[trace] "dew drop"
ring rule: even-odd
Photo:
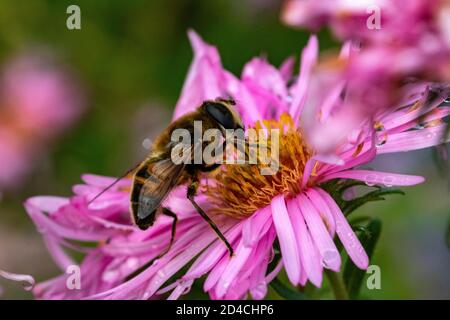
[[[331,264],[332,266],[332,262],[336,261],[339,254],[334,250],[328,250],[324,251],[322,259],[322,265],[326,268],[328,268]]]
[[[262,299],[267,293],[267,285],[265,281],[263,281],[254,287],[251,291],[252,295],[254,299]]]
[[[139,260],[138,259],[134,257],[131,257],[126,260],[126,262],[127,266],[132,269],[133,269],[137,267],[139,263]]]
[[[391,176],[387,176],[383,178],[383,184],[387,187],[392,187],[393,185],[393,183],[395,179]]]
[[[45,227],[39,226],[37,229],[37,231],[43,235],[47,233],[47,228]]]
[[[377,176],[373,174],[369,174],[365,177],[364,181],[367,186],[374,186],[376,184],[377,180]]]
[[[444,105],[446,105],[450,104],[450,96],[446,98],[443,102]]]
[[[145,299],[146,300],[150,298],[150,292],[146,291],[143,295],[143,299]]]
[[[160,269],[157,273],[157,274],[160,278],[164,278],[166,275],[165,271],[162,269]]]
[[[107,270],[109,271],[105,271],[102,276],[102,280],[106,282],[112,282],[116,280],[119,274],[118,271],[114,270]]]
[[[143,148],[147,150],[149,150],[151,148],[152,144],[152,143],[151,139],[147,138],[145,138],[142,143]]]

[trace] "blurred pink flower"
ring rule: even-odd
[[[328,119],[328,127],[334,131],[333,127],[348,128],[341,133],[346,134],[360,125],[360,121],[370,117],[374,118],[386,108],[406,103],[412,97],[423,93],[426,87],[432,90],[437,87],[441,94],[448,93],[448,89],[440,90],[449,84],[450,76],[450,2],[445,0],[428,1],[424,0],[400,1],[390,0],[377,1],[373,0],[355,1],[338,0],[330,1],[287,0],[281,13],[283,21],[290,25],[317,31],[324,26],[328,26],[339,39],[346,42],[340,62],[340,67],[336,72],[334,88],[344,96],[337,96],[334,102],[340,98],[346,102],[333,118]],[[315,146],[319,148],[329,148],[337,146],[331,142],[326,146]]]
[[[38,156],[53,139],[78,119],[83,109],[82,98],[73,81],[66,72],[41,55],[31,55],[21,56],[6,64],[0,77],[0,159],[4,164],[0,170],[0,190],[12,188],[20,184],[30,170]]]
[[[450,46],[448,25],[446,21],[450,4],[448,0],[413,0],[405,2],[394,0],[362,0],[358,1],[336,0],[311,1],[307,0],[286,0],[282,12],[282,19],[286,24],[296,27],[307,28],[316,31],[327,25],[341,40],[361,40],[365,45],[388,44],[395,46],[416,45],[421,44],[423,50],[435,51],[437,44]],[[426,39],[433,41],[427,44],[420,42]]]
[[[450,113],[449,107],[438,107],[441,96],[429,100],[429,86],[422,87],[414,99],[377,115],[377,119],[365,119],[356,132],[346,136],[334,153],[320,153],[308,147],[295,120],[304,115],[306,98],[313,74],[318,44],[313,36],[302,53],[300,75],[292,86],[288,85],[292,72],[292,61],[288,60],[281,68],[272,67],[265,59],[255,58],[246,65],[240,79],[223,69],[216,49],[206,43],[191,30],[189,36],[194,49],[194,58],[174,114],[175,118],[190,111],[206,99],[231,96],[237,101],[237,106],[247,126],[255,125],[255,121],[267,119],[285,128],[287,138],[280,148],[281,176],[289,169],[290,183],[287,174],[280,179],[295,192],[287,194],[282,190],[272,187],[264,200],[269,203],[238,219],[228,214],[211,215],[236,251],[231,259],[225,246],[189,203],[184,186],[176,188],[163,203],[179,216],[175,241],[170,251],[133,278],[128,279],[133,272],[159,255],[169,243],[171,219],[161,215],[150,230],[142,231],[133,226],[129,218],[128,180],[123,180],[99,198],[88,207],[86,203],[112,182],[112,178],[84,175],[85,184],[74,187],[75,196],[70,198],[48,197],[35,197],[26,201],[25,207],[41,233],[54,259],[64,273],[69,265],[77,264],[65,249],[75,250],[85,254],[81,266],[81,290],[69,290],[66,285],[68,275],[65,274],[37,285],[34,292],[38,299],[150,299],[171,291],[169,299],[174,299],[188,292],[194,281],[203,276],[207,277],[202,288],[214,299],[241,299],[250,294],[255,299],[263,299],[267,293],[267,286],[283,267],[292,285],[304,285],[309,281],[316,286],[321,286],[324,268],[339,272],[342,260],[333,240],[335,235],[339,238],[352,261],[362,270],[368,267],[368,257],[335,201],[322,187],[323,183],[332,179],[354,179],[363,181],[369,185],[408,186],[424,182],[422,177],[365,170],[356,167],[369,162],[379,153],[405,151],[428,147],[442,142],[444,126],[439,120]],[[258,202],[256,197],[238,198],[242,194],[230,185],[222,185],[219,175],[216,181],[224,192],[236,196],[243,211]],[[208,212],[215,209],[210,193],[203,191],[197,197],[198,204]],[[256,175],[242,176],[241,186],[252,188],[256,195],[260,191],[253,179],[272,179]],[[276,238],[279,243],[282,257],[277,266],[269,271],[269,264],[274,257],[273,246]],[[323,101],[332,101],[341,92],[335,88],[323,88],[320,94]],[[230,166],[220,174],[226,177],[241,170],[248,170],[248,166]],[[336,105],[312,109],[326,118]],[[189,268],[178,279],[173,276],[189,264]],[[234,209],[229,202],[224,204],[223,212]],[[283,162],[283,155],[297,160]],[[417,103],[423,103],[423,108],[415,108]],[[294,168],[291,163],[302,163]],[[85,241],[96,245],[84,245]]]

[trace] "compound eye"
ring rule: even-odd
[[[205,109],[207,113],[221,125],[226,129],[235,129],[236,124],[233,116],[230,110],[226,106],[221,103],[213,102],[205,102]]]

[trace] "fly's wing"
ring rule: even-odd
[[[142,229],[146,229],[154,223],[156,216],[156,211],[161,203],[178,181],[184,168],[185,164],[174,164],[171,159],[167,159],[156,161],[150,159],[139,168],[134,177],[134,181],[131,196],[131,203],[133,218],[138,227]]]

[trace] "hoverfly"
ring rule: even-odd
[[[216,225],[196,202],[195,198],[199,185],[201,174],[210,172],[219,167],[220,163],[207,164],[203,162],[198,164],[188,161],[192,164],[174,164],[171,158],[172,148],[176,145],[171,139],[172,131],[182,128],[188,130],[194,137],[194,121],[202,121],[202,130],[219,129],[225,138],[225,129],[243,129],[242,122],[234,108],[235,102],[231,100],[218,99],[213,101],[206,101],[194,111],[179,118],[167,127],[155,141],[148,157],[138,167],[133,177],[133,186],[131,192],[131,209],[133,220],[138,227],[144,230],[153,225],[158,211],[173,218],[172,233],[169,245],[165,252],[169,250],[175,235],[177,216],[169,209],[161,206],[162,202],[172,189],[178,185],[187,184],[187,197],[197,211],[226,245],[232,256],[234,250]],[[191,141],[191,151],[193,151],[196,141]],[[185,152],[193,157],[194,152]]]
[[[201,217],[208,223],[220,239],[225,243],[231,256],[233,252],[233,248],[214,222],[195,201],[196,196],[202,174],[210,172],[220,167],[220,163],[207,164],[203,162],[198,165],[192,162],[176,164],[171,160],[172,150],[176,145],[171,138],[173,131],[180,128],[188,130],[194,137],[194,121],[202,121],[202,131],[210,129],[218,129],[224,138],[226,129],[244,129],[242,122],[234,107],[234,100],[220,99],[204,101],[195,111],[188,113],[171,123],[159,136],[155,141],[147,158],[126,174],[133,172],[131,194],[130,199],[132,220],[142,231],[153,225],[159,212],[173,219],[170,241],[168,247],[157,257],[159,258],[169,251],[174,240],[176,232],[177,215],[168,208],[162,206],[163,201],[175,186],[187,184],[187,197]],[[192,140],[190,146],[192,152],[196,141]],[[90,201],[94,201],[100,194]],[[195,154],[191,152],[186,154]]]

